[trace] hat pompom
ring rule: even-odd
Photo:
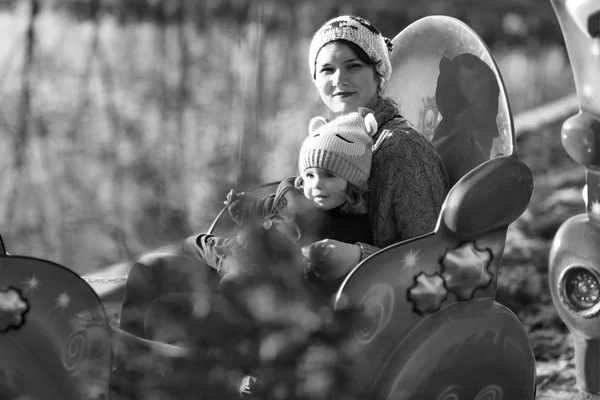
[[[321,127],[327,124],[327,120],[323,117],[322,116],[318,116],[311,119],[309,125],[309,135]]]
[[[365,118],[364,119],[366,128],[366,132],[371,136],[375,135],[376,131],[377,133],[378,125],[374,115],[370,113],[363,117]]]

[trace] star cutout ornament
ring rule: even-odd
[[[23,282],[22,282],[25,287],[26,287],[25,290],[39,290],[38,286],[40,285],[40,281],[34,275],[30,278]]]
[[[442,275],[449,291],[455,293],[460,300],[467,300],[472,298],[475,290],[488,286],[492,280],[492,276],[487,269],[492,257],[491,251],[477,249],[474,242],[467,242],[462,244],[457,249],[446,251],[442,261],[443,273]]]
[[[413,303],[415,311],[421,314],[428,313],[432,313],[440,309],[441,303],[446,299],[448,292],[445,286],[443,278],[437,273],[432,274],[434,275],[426,275],[425,273],[421,273],[415,277],[415,282],[408,292],[408,300]]]
[[[63,292],[59,294],[59,295],[56,299],[56,307],[66,309],[68,306],[71,300],[70,296],[65,292]]]
[[[413,253],[412,247],[409,251],[409,253],[405,255],[403,259],[404,267],[407,268],[413,268],[417,266],[419,250]]]

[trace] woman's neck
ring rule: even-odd
[[[365,107],[370,109],[373,110],[374,110],[378,103],[381,98],[377,95],[373,97]]]

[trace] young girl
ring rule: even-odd
[[[256,198],[232,190],[227,197],[226,204],[233,219],[239,226],[260,224],[263,228],[288,239],[295,244],[298,249],[322,239],[329,238],[351,243],[372,243],[372,233],[364,197],[371,166],[372,135],[377,131],[377,124],[371,111],[363,107],[359,111],[340,116],[329,123],[322,117],[314,117],[309,124],[309,134],[301,147],[298,164],[299,176],[283,180],[275,193]],[[184,245],[184,253],[197,259],[218,270],[221,276],[234,276],[245,268],[237,255],[242,253],[238,250],[249,247],[253,238],[243,232],[234,238],[221,238],[210,235],[199,235],[188,239]],[[319,262],[310,263],[314,270],[308,271],[309,280],[315,281],[313,273],[325,280],[332,279],[318,269]],[[337,289],[338,280],[328,281],[328,289]]]

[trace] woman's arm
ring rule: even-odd
[[[444,171],[436,162],[437,155],[432,151],[420,153],[422,158],[414,157],[408,160],[408,168],[396,170],[394,180],[402,183],[395,187],[392,203],[393,213],[396,229],[396,243],[431,232],[435,227],[441,207],[447,194],[447,185]]]
[[[372,171],[376,175],[371,178],[372,186],[370,211],[374,227],[374,242],[377,246],[361,243],[361,260],[380,250],[380,246],[386,246],[431,232],[435,227],[440,210],[447,194],[447,174],[441,160],[428,140],[413,130],[400,130],[389,134],[387,141],[383,142],[379,151],[374,157]]]

